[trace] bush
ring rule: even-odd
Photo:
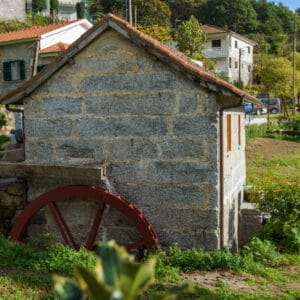
[[[280,251],[295,253],[300,253],[300,187],[297,182],[264,182],[264,187],[256,187],[251,193],[251,197],[252,201],[256,202],[260,211],[263,212],[267,212],[271,214],[271,220],[259,231],[258,235],[260,238],[269,240],[275,244]]]

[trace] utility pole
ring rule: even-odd
[[[239,63],[238,68],[239,68],[238,71],[239,72],[238,75],[238,86],[241,90],[242,86],[241,73],[241,62],[242,50],[243,49],[239,48],[239,60],[238,65]]]
[[[293,91],[292,108],[292,114],[295,115],[296,111],[296,74],[296,14],[294,14],[294,27],[293,44],[293,72],[292,85]]]

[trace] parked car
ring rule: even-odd
[[[267,113],[267,110],[265,106],[260,106],[253,104],[249,102],[245,102],[244,104],[244,108],[245,114],[254,114],[259,115],[265,113]]]
[[[265,108],[266,106],[267,111],[272,112],[270,113],[275,114],[281,111],[281,103],[280,98],[274,97],[266,97],[262,98],[258,97],[259,100],[264,103]]]

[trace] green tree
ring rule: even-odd
[[[137,12],[137,18],[136,23],[141,26],[150,26],[154,25],[165,26],[170,26],[170,22],[171,12],[167,3],[163,1],[159,0],[133,0],[132,3],[133,7],[136,6]]]
[[[188,20],[192,15],[196,16],[197,17],[198,16],[198,12],[201,7],[206,1],[207,0],[168,0],[167,2],[171,11],[171,19],[172,25],[173,27],[177,27],[180,23],[180,22]]]
[[[264,87],[265,92],[271,94],[281,97],[283,100],[292,97],[292,65],[291,61],[286,58],[282,57],[275,57],[267,60],[261,71],[261,81]],[[300,75],[298,71],[297,76],[296,93],[298,93],[300,82]]]
[[[95,20],[109,13],[112,13],[121,17],[124,18],[125,14],[125,1],[123,0],[92,0],[88,8],[89,13],[94,20]]]
[[[251,0],[207,0],[206,4],[202,5],[199,12],[199,19],[201,23],[205,24],[211,24],[230,29],[234,31],[242,34],[246,33],[255,32],[257,25],[257,20],[256,13],[250,1]]]
[[[50,9],[51,13],[54,12],[57,14],[59,9],[59,4],[58,0],[50,0]]]
[[[40,13],[42,10],[47,8],[47,1],[45,0],[32,0],[32,11],[35,13]]]
[[[177,41],[177,45],[178,49],[190,57],[195,58],[195,54],[197,56],[201,55],[204,45],[206,38],[205,34],[202,30],[201,25],[198,21],[194,16],[190,16],[192,17],[187,21],[182,22],[178,28]]]

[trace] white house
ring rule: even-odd
[[[78,19],[77,18],[76,7],[76,3],[78,2],[82,2],[79,0],[59,0],[59,6],[58,13],[57,17],[62,20],[66,20],[70,21]],[[43,14],[48,15],[50,15],[50,2],[51,1],[47,0],[47,10],[46,8],[43,12]],[[26,8],[27,10],[31,10],[32,6],[32,0],[26,0]]]
[[[215,63],[216,72],[224,75],[233,83],[241,83],[240,87],[245,86],[252,83],[253,59],[253,49],[256,44],[255,42],[243,36],[232,31],[215,26],[209,25],[203,25],[202,28],[206,35],[206,43],[203,52],[207,58],[212,59]]]
[[[10,32],[0,33],[0,94],[1,94],[13,89],[25,80],[31,78],[38,71],[39,71],[50,62],[60,53],[65,50],[86,31],[93,26],[89,21],[85,19],[31,28]]]

